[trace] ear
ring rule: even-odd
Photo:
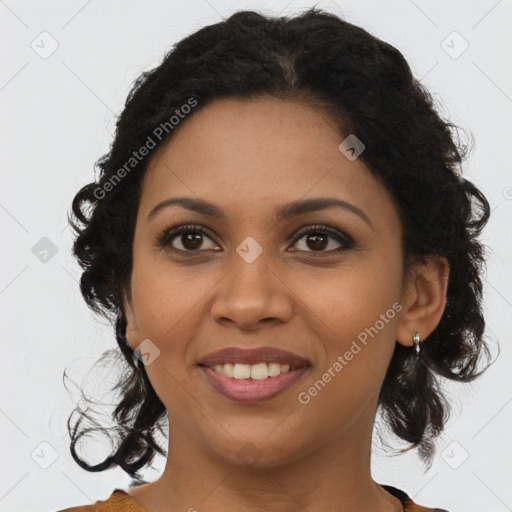
[[[446,304],[446,297],[449,274],[449,265],[447,259],[441,256],[429,255],[411,268],[404,283],[402,304],[403,308],[401,312],[396,334],[396,341],[405,346],[413,346],[413,335],[418,331],[422,340],[428,337],[437,326],[443,314]]]
[[[126,336],[128,343],[134,351],[139,344],[139,334],[131,294],[132,293],[124,293],[123,308],[126,319],[127,324],[126,331]]]

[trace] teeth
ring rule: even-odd
[[[274,377],[286,372],[290,371],[290,365],[275,363],[267,363],[264,362],[253,365],[227,363],[215,365],[213,369],[217,372],[229,377],[237,379],[246,379],[250,378],[256,380],[262,380],[270,377]]]
[[[266,379],[268,376],[268,371],[267,364],[265,363],[258,363],[260,364],[252,365],[250,367],[250,375],[251,379],[258,379],[256,380]]]
[[[268,376],[278,376],[281,372],[281,368],[280,370],[281,365],[278,363],[270,363],[266,366],[268,366]],[[283,365],[284,368],[287,365]]]

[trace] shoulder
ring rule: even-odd
[[[409,497],[407,493],[402,490],[390,485],[381,485],[385,490],[400,500],[404,507],[404,512],[449,512],[448,510],[439,508],[430,508],[420,505],[416,503]]]
[[[404,509],[405,512],[449,512],[448,510],[439,508],[431,508],[419,505],[409,498],[408,501],[406,501]]]
[[[449,512],[448,510],[439,508],[431,508],[420,505],[407,496],[407,499],[405,503],[404,510],[406,512]]]
[[[56,512],[145,512],[143,508],[129,495],[124,491],[120,489],[115,489],[109,497],[105,500],[99,500],[92,504],[77,506],[60,510]]]
[[[439,508],[430,508],[421,506],[411,501],[408,505],[405,510],[407,512],[449,512],[448,510]]]

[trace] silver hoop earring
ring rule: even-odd
[[[414,336],[413,335],[413,340],[416,353],[417,356],[419,356],[420,352],[420,344],[421,340],[420,335],[418,331],[417,330]]]

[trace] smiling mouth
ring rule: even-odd
[[[242,380],[243,379],[262,380],[275,377],[293,371],[307,365],[297,366],[291,366],[288,364],[282,364],[274,362],[269,363],[261,362],[262,363],[252,364],[230,363],[218,364],[208,367],[216,372],[226,377]]]
[[[252,365],[226,363],[222,365],[216,365],[218,369],[203,365],[199,365],[209,384],[220,394],[234,402],[249,404],[264,402],[270,400],[286,391],[296,384],[308,371],[312,367],[304,366],[293,369],[287,365],[282,365],[284,370],[281,374],[281,367],[277,375],[277,368],[272,364],[263,363]],[[268,369],[264,369],[263,364],[276,374],[268,377]],[[234,373],[230,377],[221,372],[228,366],[227,373]]]

